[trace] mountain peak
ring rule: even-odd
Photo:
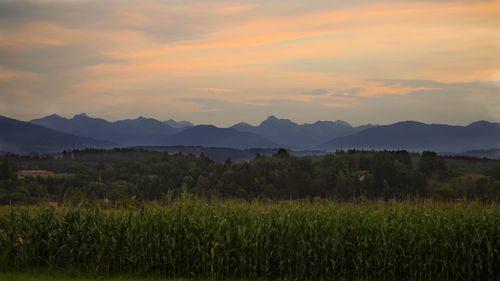
[[[421,122],[409,120],[405,120],[407,121],[402,121],[391,124],[392,127],[392,125],[399,126],[421,126],[430,125]],[[385,125],[388,126],[390,125]]]
[[[163,122],[172,128],[177,128],[192,127],[194,126],[191,122],[183,120],[181,121],[177,121],[171,118],[172,119],[167,120]]]
[[[311,124],[306,123],[306,124],[303,125],[318,125],[316,126],[323,125],[328,125],[333,124],[348,127],[352,128],[352,124],[351,126],[349,123],[342,120],[330,121],[323,121],[319,120]]]
[[[471,127],[488,126],[494,124],[496,124],[485,120],[479,120],[481,121],[477,121],[472,123],[467,126],[467,127]]]
[[[89,116],[85,113],[79,113],[81,114],[77,114],[72,118],[89,118]]]
[[[293,126],[298,125],[292,121],[288,119],[280,119],[276,117],[273,115],[272,115],[268,117],[268,118],[261,122],[262,123],[258,126],[266,125],[283,124],[281,125]]]
[[[40,118],[38,119],[34,119],[29,122],[31,122],[35,124],[40,125],[40,123],[51,122],[62,122],[67,120],[66,118],[61,116],[57,114],[52,114]]]
[[[160,122],[153,118],[149,118],[142,116],[141,116],[137,117],[138,118],[132,120],[132,121],[136,120],[135,121],[145,122],[150,121]]]
[[[208,124],[199,124],[201,125],[194,126],[194,128],[199,129],[221,129],[215,126],[216,125]]]
[[[39,119],[34,119],[30,122],[37,121],[60,121],[65,120],[67,119],[57,114],[50,114],[52,115],[48,115]]]
[[[54,114],[49,115],[44,118],[52,118],[63,119],[65,118],[59,115],[54,113]]]
[[[233,127],[240,126],[252,126],[248,123],[244,122],[240,122],[234,125],[233,126]]]
[[[348,122],[341,120],[337,120],[333,122],[340,125],[342,125],[352,127],[351,124],[348,123]]]

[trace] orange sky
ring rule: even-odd
[[[80,112],[113,120],[141,116],[153,117],[162,120],[173,118],[227,126],[239,121],[256,123],[269,115],[290,118],[299,122],[342,119],[354,124],[369,123],[388,123],[407,119],[438,123],[464,124],[480,119],[500,121],[500,5],[498,1],[362,1],[130,1],[0,1],[0,114],[25,120],[53,113],[70,116]]]

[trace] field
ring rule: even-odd
[[[33,207],[4,208],[0,213],[0,265],[4,271],[22,271],[36,268],[54,271],[72,270],[103,276],[146,276],[158,278],[233,279],[328,280],[340,278],[370,280],[406,279],[419,280],[494,280],[499,277],[500,252],[500,208],[498,204],[473,203],[403,202],[340,203],[320,201],[313,203],[302,201],[264,202],[210,202],[185,199],[175,202],[125,208],[61,208],[57,209]]]
[[[31,272],[0,272],[0,281],[93,281],[97,280],[104,281],[158,281],[162,280],[165,281],[190,281],[187,279],[167,279],[160,277],[153,278],[147,277],[122,276],[114,277],[92,276],[87,276],[79,274],[73,274],[56,272],[36,271]],[[212,281],[210,280],[197,280],[200,281]]]
[[[8,272],[0,272],[0,281],[90,281],[94,280],[109,281],[156,281],[162,279],[156,278],[141,278],[119,277],[111,277],[107,278],[99,277],[100,278],[92,277],[84,277],[76,275],[68,274],[55,273],[41,272],[16,272],[12,273]],[[171,279],[168,281],[184,281],[181,279]]]

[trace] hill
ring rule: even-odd
[[[76,136],[60,132],[34,124],[0,116],[0,151],[16,153],[45,152],[54,152],[73,148],[96,147],[109,147],[114,145],[110,142],[97,140],[89,138]]]
[[[458,153],[470,150],[475,150],[495,148],[500,147],[500,123],[495,123],[484,121],[475,122],[467,126],[454,126],[438,124],[427,124],[411,121],[405,121],[387,125],[369,128],[358,133],[348,136],[336,138],[318,147],[330,151],[338,149],[373,149],[377,150],[388,149],[403,149],[414,151],[433,150],[431,151]]]
[[[464,156],[468,157],[483,158],[496,159],[500,159],[500,148],[496,148],[498,149],[489,149],[475,150],[471,150],[460,153],[451,153],[448,155]]]
[[[175,145],[194,146],[216,147],[237,148],[267,148],[278,147],[277,144],[257,134],[248,132],[243,132],[230,128],[219,128],[212,125],[199,125],[187,129],[175,135],[166,138],[162,141],[162,145],[167,146]]]

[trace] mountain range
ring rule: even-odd
[[[334,139],[320,146],[320,148],[327,150],[346,149],[352,149],[394,150],[403,149],[413,151],[432,150],[430,151],[458,153],[471,150],[477,150],[500,147],[500,123],[495,123],[484,121],[474,122],[467,126],[454,126],[438,124],[427,124],[411,121],[405,121],[389,125],[379,126],[367,129],[355,134]]]
[[[367,128],[374,127],[371,124],[354,127],[348,123],[340,120],[334,121],[320,121],[310,124],[297,124],[287,119],[279,119],[274,116],[271,116],[256,126],[241,122],[231,127],[237,130],[244,132],[252,132],[260,135],[276,143],[295,149],[307,149],[316,147],[338,137],[350,135],[354,134]]]
[[[90,147],[113,147],[113,143],[106,141],[97,140],[90,138],[67,134],[44,127],[26,122],[20,121],[2,116],[0,116],[0,151],[16,153],[45,152],[56,152],[66,149]]]
[[[432,150],[439,152],[459,153],[470,150],[500,149],[500,123],[481,121],[475,122],[467,126],[455,126],[440,124],[428,124],[412,121],[405,121],[387,125],[372,125],[352,126],[344,121],[318,121],[313,123],[299,124],[287,119],[280,119],[272,115],[257,125],[239,123],[227,128],[221,128],[211,125],[194,125],[186,120],[178,122],[172,119],[165,121],[142,117],[115,121],[109,121],[80,114],[67,118],[54,114],[28,122],[2,117],[0,121],[0,151],[21,153],[57,151],[70,148],[91,147],[171,146],[192,146],[233,148],[238,149],[283,147],[296,150],[314,150],[334,151],[338,149],[404,149],[412,151]]]
[[[61,132],[104,140],[112,142],[121,146],[148,145],[159,144],[160,141],[167,136],[173,135],[185,128],[180,126],[172,127],[167,125],[176,121],[170,121],[162,122],[155,119],[141,117],[134,119],[128,119],[112,122],[99,118],[93,118],[83,113],[78,114],[71,118],[65,118],[55,114],[38,119],[33,119],[30,123],[53,129]]]

